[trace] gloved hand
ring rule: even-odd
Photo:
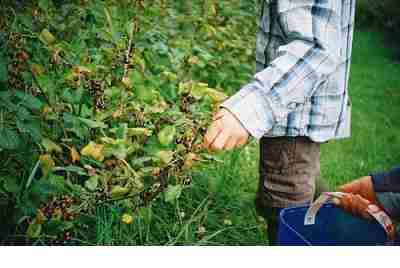
[[[369,205],[373,204],[378,206],[379,208],[383,210],[382,206],[378,202],[373,186],[372,179],[370,176],[366,176],[354,181],[339,187],[339,191],[349,194],[338,200],[337,204],[341,207],[346,211],[354,215],[357,215],[366,218],[372,218],[366,211]]]

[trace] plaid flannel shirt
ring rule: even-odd
[[[317,142],[323,142],[330,139],[346,137],[350,136],[350,103],[347,91],[349,76],[355,12],[355,0],[264,0],[256,47],[256,73],[253,80],[221,105],[232,112],[253,137],[258,139],[264,136],[307,136]]]

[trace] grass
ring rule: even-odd
[[[253,202],[258,178],[258,145],[254,141],[244,149],[219,155],[223,161],[195,173],[192,185],[186,189],[183,195],[175,205],[166,204],[160,199],[150,207],[142,209],[135,214],[135,219],[133,225],[123,225],[120,220],[121,210],[114,206],[104,206],[97,209],[97,227],[89,244],[113,245],[267,245],[265,225],[256,215]],[[382,36],[377,32],[357,31],[355,35],[350,91],[353,105],[352,124],[352,139],[328,142],[322,146],[322,157],[321,161],[323,177],[330,183],[333,188],[345,182],[367,174],[373,171],[387,169],[400,163],[400,137],[399,133],[400,123],[400,65],[391,62],[391,52],[383,46]]]

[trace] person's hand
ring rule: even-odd
[[[208,129],[204,139],[203,147],[207,149],[216,151],[219,150],[230,150],[243,145],[246,144],[249,138],[249,134],[247,130],[243,127],[239,120],[230,112],[226,109],[221,109],[214,117],[211,125]]]
[[[370,219],[371,217],[369,213],[367,211],[368,207],[373,203],[359,195],[360,194],[348,194],[342,197],[341,197],[337,200],[334,203],[345,210],[347,212],[353,215],[355,215],[363,218]]]
[[[339,187],[339,191],[343,192],[348,194],[338,200],[337,204],[341,207],[346,211],[352,214],[365,218],[370,218],[370,216],[367,212],[367,208],[372,204],[379,206],[373,186],[372,179],[370,176],[367,176],[346,184]]]
[[[369,176],[365,176],[367,177],[362,177],[356,180],[346,184],[339,187],[339,191],[346,193],[357,194],[361,196],[363,198],[373,203],[377,203],[376,195],[373,187],[372,178]]]

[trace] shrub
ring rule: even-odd
[[[214,159],[201,149],[202,137],[214,111],[225,97],[222,88],[231,93],[247,80],[252,61],[247,40],[241,38],[253,29],[253,13],[249,12],[249,1],[229,0],[241,15],[239,21],[231,14],[232,10],[219,5],[216,1],[195,1],[181,12],[182,1],[131,1],[54,1],[42,0],[38,1],[12,1],[0,9],[0,28],[4,42],[0,42],[0,160],[0,215],[7,214],[7,227],[13,226],[11,234],[25,234],[29,242],[61,243],[75,237],[83,238],[93,226],[93,213],[97,205],[117,201],[124,212],[134,213],[138,207],[145,206],[163,195],[163,202],[174,203],[184,188],[189,187],[191,180],[191,168],[197,162],[206,163]]]

